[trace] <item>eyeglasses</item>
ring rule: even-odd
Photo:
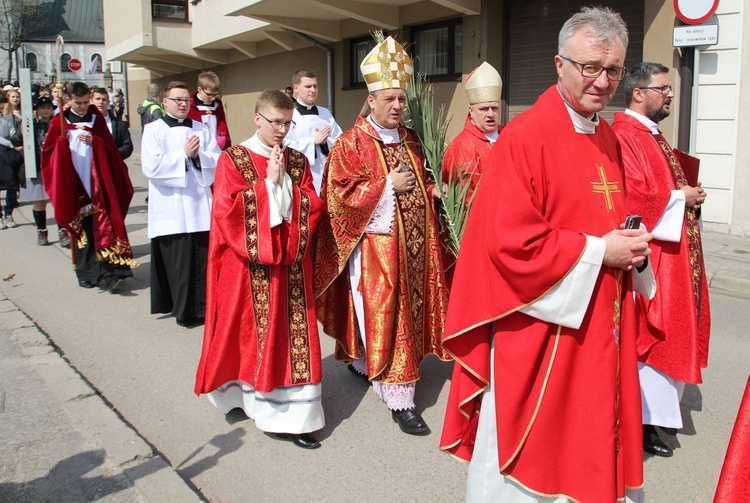
[[[201,91],[208,97],[212,98],[216,98],[221,95],[219,94],[221,93],[210,93],[204,90]]]
[[[586,63],[582,63],[561,55],[559,57],[580,67],[580,71],[583,77],[588,78],[597,78],[606,70],[608,79],[612,81],[621,81],[625,76],[627,72],[627,68],[623,67],[604,67],[599,65]]]
[[[662,86],[640,87],[637,89],[646,90],[652,90],[657,91],[663,95],[675,94],[672,86],[670,85],[664,85]]]
[[[292,126],[296,125],[297,124],[293,121],[285,122],[276,121],[272,121],[267,118],[263,115],[259,113],[258,113],[262,118],[268,122],[271,126],[277,130],[280,130],[284,128],[288,129]]]
[[[177,98],[165,97],[165,99],[170,100],[180,105],[189,103],[190,99],[191,98]]]

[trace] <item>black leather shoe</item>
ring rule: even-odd
[[[277,438],[281,440],[286,440],[290,441],[295,445],[302,448],[307,449],[316,449],[321,447],[321,443],[308,434],[275,433],[273,435]]]
[[[392,411],[392,416],[394,421],[397,422],[401,430],[405,433],[413,435],[428,435],[431,431],[421,416],[417,413],[415,408],[406,409],[407,410]]]
[[[665,457],[669,457],[673,456],[673,449],[660,438],[655,426],[651,425],[643,425],[643,448],[645,452],[656,456]]]
[[[357,371],[351,363],[347,367],[348,370],[356,376],[364,380],[368,385],[370,384],[369,380],[367,376]]]
[[[88,289],[94,288],[96,286],[95,285],[85,280],[81,279],[79,279],[78,282],[80,287]]]

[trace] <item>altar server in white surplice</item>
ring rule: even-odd
[[[211,186],[214,180],[216,163],[221,152],[213,135],[205,124],[187,118],[191,96],[184,82],[170,82],[164,90],[164,117],[145,126],[142,140],[142,171],[149,180],[148,233],[151,243],[151,313],[172,313],[180,326],[189,326],[202,322],[205,314],[206,268],[212,199]]]
[[[295,108],[293,115],[293,126],[287,137],[287,145],[301,152],[307,157],[313,176],[313,182],[316,192],[320,194],[323,174],[329,150],[343,132],[328,109],[315,104],[318,93],[318,81],[315,73],[306,69],[301,69],[296,71],[293,77],[293,90],[296,95]]]

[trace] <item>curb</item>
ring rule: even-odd
[[[106,461],[131,482],[132,487],[143,501],[156,502],[170,501],[191,502],[205,501],[193,487],[178,475],[172,466],[141,437],[85,379],[69,362],[47,334],[14,303],[4,295],[0,295],[0,302],[8,302],[14,308],[5,310],[2,314],[3,329],[7,331],[23,356],[25,364],[44,382],[47,392],[58,401],[60,406],[89,441],[106,451]]]
[[[710,290],[721,290],[747,296],[750,296],[750,279],[749,279],[721,274],[709,274],[707,279]]]

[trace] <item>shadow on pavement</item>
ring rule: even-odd
[[[228,433],[216,435],[208,443],[201,446],[188,456],[179,466],[175,467],[176,471],[186,480],[192,480],[197,476],[207,470],[217,466],[220,458],[239,449],[244,443],[241,438],[247,433],[243,427],[238,427]],[[202,455],[204,456],[191,463],[194,458],[197,458]]]

